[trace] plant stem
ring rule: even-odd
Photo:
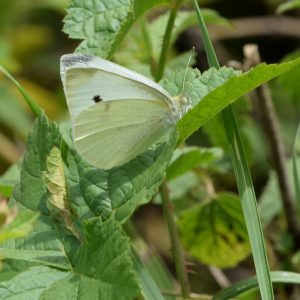
[[[269,267],[265,246],[261,223],[260,222],[258,213],[255,193],[242,142],[238,126],[231,106],[229,106],[222,111],[221,115],[227,139],[229,145],[229,149],[235,174],[240,197],[244,216],[250,240],[256,270],[262,299],[267,300],[274,299]],[[202,34],[208,60],[210,67],[214,67],[218,69],[220,66],[212,44],[204,21],[197,0],[193,0],[197,15],[200,29]]]
[[[283,141],[280,133],[279,122],[274,107],[270,91],[267,84],[264,84],[256,89],[255,94],[253,92],[253,102],[260,120],[267,139],[269,143],[274,167],[277,177],[287,221],[288,229],[294,237],[294,239],[298,249],[300,241],[300,226],[298,221],[298,217],[293,200],[292,191],[288,179],[288,174],[286,166],[285,149]],[[247,60],[246,62],[247,68],[256,66],[261,63],[261,60],[257,45],[246,45],[244,48],[244,53]]]
[[[181,288],[181,294],[183,298],[188,298],[190,293],[189,284],[187,274],[185,268],[185,264],[183,251],[180,242],[179,237],[174,218],[172,204],[170,200],[169,195],[168,187],[166,181],[164,181],[160,187],[160,192],[162,200],[162,205],[165,219],[167,223],[169,233],[171,242],[172,253],[177,275]],[[166,62],[167,52],[169,48],[171,36],[172,29],[173,29],[177,11],[182,1],[183,0],[173,0],[171,10],[166,29],[163,40],[162,48],[159,60],[158,67],[155,78],[157,82],[161,79],[164,73]]]
[[[181,288],[181,294],[183,298],[189,298],[189,285],[187,275],[185,268],[185,264],[183,251],[180,242],[175,222],[173,215],[173,209],[171,201],[170,202],[168,187],[164,180],[160,188],[160,193],[162,200],[162,205],[165,218],[168,228],[170,234],[172,253],[176,269],[176,271]]]
[[[165,68],[166,63],[167,51],[168,53],[170,43],[172,30],[174,26],[175,18],[176,20],[177,11],[182,1],[180,0],[178,1],[174,1],[170,4],[172,5],[167,25],[163,39],[162,48],[159,59],[155,79],[157,82],[161,80],[163,76]]]

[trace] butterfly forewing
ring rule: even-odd
[[[89,56],[74,54],[63,55],[61,62],[61,76],[63,82],[68,105],[72,119],[76,118],[80,112],[97,102],[101,102],[124,99],[143,99],[145,100],[158,99],[167,103],[172,110],[172,100],[170,96],[164,89],[154,82],[146,77],[123,67],[103,59]]]

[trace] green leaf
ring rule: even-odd
[[[195,69],[189,68],[187,72],[184,84],[184,89],[183,93],[187,96],[190,101],[192,106],[196,106],[200,100],[202,103],[201,99],[210,94],[210,92],[221,86],[237,73],[233,68],[222,67],[222,68],[218,70],[214,68],[211,68],[201,74],[199,70]],[[161,83],[166,90],[173,96],[179,95],[178,93],[183,84],[183,80],[186,72],[185,70],[179,70],[181,71],[173,72],[170,76],[166,76]],[[194,109],[191,110],[194,111]]]
[[[67,254],[71,256],[73,253],[69,250],[64,242],[63,237],[59,236],[57,229],[50,217],[40,216],[38,220],[36,221],[32,230],[25,238],[21,239],[9,240],[2,244],[0,248],[0,256],[6,259],[11,259],[19,261],[26,261],[28,262],[51,266],[62,269],[70,269],[71,267]],[[78,244],[73,247],[79,246],[79,242]]]
[[[91,166],[84,162],[74,150],[67,151],[66,156],[67,165],[62,172],[60,155],[57,149],[61,142],[61,137],[57,126],[43,115],[36,120],[28,138],[27,151],[24,157],[21,174],[21,182],[15,187],[14,196],[10,203],[16,203],[21,210],[27,209],[41,212],[41,216],[37,221],[32,232],[26,239],[26,243],[22,240],[11,240],[1,246],[0,253],[3,257],[29,261],[58,267],[62,269],[67,269],[71,268],[76,250],[78,248],[81,229],[81,218],[88,218],[99,214],[104,220],[112,216],[117,220],[123,222],[132,214],[136,207],[150,200],[156,192],[162,180],[176,142],[176,134],[171,134],[169,142],[155,146],[122,167],[116,168],[108,171],[104,171]],[[67,193],[68,203],[64,202],[65,193]],[[66,187],[63,179],[65,175]]]
[[[300,93],[300,87],[298,83],[297,79],[300,75],[300,65],[283,76],[278,77],[271,86],[272,90],[272,94],[273,98],[277,98],[279,103],[282,101],[292,101],[291,110],[294,109],[297,104],[299,105]],[[300,57],[300,50],[287,54],[282,61],[283,62],[292,61]],[[297,116],[296,114],[296,121],[298,121]]]
[[[144,153],[131,161],[120,167],[106,171],[98,169],[86,163],[73,151],[69,153],[68,160],[69,176],[67,178],[72,204],[80,217],[85,218],[95,215],[99,215],[104,219],[108,219],[112,214],[119,222],[124,222],[130,217],[137,206],[148,203],[157,191],[164,177],[164,174],[176,143],[176,134],[171,134],[168,142],[152,147]]]
[[[183,118],[178,122],[177,127],[179,134],[179,140],[183,141],[186,139],[195,131],[216,114],[233,102],[258,86],[300,65],[300,58],[293,61],[285,63],[268,65],[262,64],[252,69],[245,73],[238,75],[233,72],[230,74],[232,78],[228,79],[228,77],[217,85],[212,88],[211,83],[218,76],[223,75],[222,68],[219,72],[215,70],[216,75],[208,81],[208,86],[206,89],[202,87],[198,99],[194,99],[192,102],[194,106],[193,109],[189,110]],[[186,85],[190,84],[195,87],[195,90],[199,89],[201,87],[201,79],[205,73],[201,76],[195,74],[194,80],[187,78],[187,82]],[[194,91],[192,99],[196,96]],[[189,89],[187,89],[187,93],[189,94]],[[198,89],[196,85],[200,85]]]
[[[199,188],[200,183],[199,182],[199,177],[196,173],[192,172],[187,172],[182,175],[170,181],[168,181],[168,187],[170,191],[170,197],[172,201],[180,200],[180,199],[184,197],[187,192],[191,191],[191,189],[197,187]],[[186,209],[186,202],[184,206]]]
[[[239,199],[236,195],[228,193],[222,193],[214,197],[211,201],[198,204],[183,212],[179,219],[178,223],[181,237],[184,246],[190,254],[205,264],[211,264],[222,268],[227,267],[232,267],[245,258],[250,254],[250,247],[247,232]]]
[[[44,184],[43,171],[47,171],[47,165],[46,160],[54,146],[59,148],[61,141],[59,130],[55,123],[48,120],[45,115],[42,114],[34,124],[27,140],[27,151],[25,154],[21,172],[20,190],[21,194],[19,200],[22,205],[31,210],[36,211],[41,211],[42,214],[49,215],[49,211],[47,207],[47,200],[48,194],[46,185]]]
[[[134,268],[137,274],[137,276],[141,290],[141,294],[142,294],[145,300],[153,300],[151,299],[163,300],[165,299],[162,295],[159,289],[148,270],[144,265],[138,256],[134,251],[133,254],[133,260]]]
[[[229,287],[225,289],[222,290],[213,296],[212,300],[226,300],[234,298],[243,293],[247,291],[258,287],[258,282],[257,277],[251,277],[251,278],[243,280],[233,284]],[[291,284],[300,284],[300,274],[291,272],[280,271],[276,271],[274,272],[270,272],[272,282],[274,283]]]
[[[186,172],[198,167],[204,168],[222,157],[222,149],[218,148],[210,148],[204,149],[206,148],[192,147],[185,147],[176,149],[174,153],[171,161],[169,166],[167,170],[167,180],[173,179],[185,173]]]
[[[4,281],[0,283],[0,299],[12,299],[25,300],[29,299],[34,300],[47,299],[43,297],[44,292],[52,286],[56,282],[68,276],[68,272],[63,272],[53,269],[46,267],[37,267],[32,267],[25,271],[20,273],[8,281]]]
[[[65,269],[70,267],[70,261],[72,261],[73,251],[79,243],[69,232],[64,232],[64,227],[51,216],[47,206],[49,194],[44,179],[43,172],[47,171],[47,157],[49,156],[53,146],[59,147],[61,140],[60,134],[55,123],[51,122],[42,114],[36,120],[28,137],[27,146],[27,151],[24,157],[22,166],[20,183],[15,186],[13,197],[10,201],[10,204],[17,204],[18,209],[22,212],[27,210],[40,212],[41,216],[37,220],[33,229],[25,239],[10,240],[1,245],[0,253],[3,257],[34,262],[38,262],[42,264],[53,265],[60,268]]]
[[[6,299],[9,297],[18,297],[21,293],[23,298],[17,299],[66,299],[108,299],[106,300],[121,299],[128,300],[134,298],[138,292],[138,286],[136,281],[130,256],[130,249],[127,236],[125,237],[119,224],[112,219],[110,219],[103,223],[100,218],[93,218],[86,222],[83,239],[83,243],[73,261],[73,265],[69,265],[68,272],[46,267],[33,267],[17,275],[9,280],[0,283],[0,299]],[[35,242],[36,248],[46,246],[46,241],[49,236],[43,235],[44,243],[39,245]],[[21,258],[21,251],[17,252],[10,255],[15,259]],[[25,260],[27,254],[35,252],[28,249],[24,251],[22,259]],[[35,255],[47,255],[46,250],[42,249],[39,254],[37,250]],[[63,254],[62,248],[60,247],[61,254]],[[26,279],[30,279],[30,284]],[[60,265],[52,265],[57,267]],[[38,298],[43,294],[42,298]],[[32,246],[28,244],[27,247]]]
[[[277,9],[277,13],[280,14],[290,10],[297,9],[299,9],[300,7],[300,0],[291,0],[281,4]]]
[[[69,276],[57,282],[43,294],[43,299],[64,299],[68,294],[68,299],[101,299],[112,300],[116,299],[125,300],[134,299],[138,292],[138,286],[130,257],[130,249],[127,236],[125,237],[119,224],[112,219],[108,219],[106,222],[102,222],[100,218],[94,218],[85,222],[84,239],[75,263],[74,271],[69,272]]]
[[[83,0],[71,0],[67,11],[68,13],[64,20],[64,32],[68,34],[70,38],[79,39],[84,39],[76,50],[81,53],[97,55],[103,57],[107,57],[111,55],[123,38],[126,33],[130,28],[134,21],[148,9],[159,4],[169,2],[165,0],[140,1],[138,0],[104,0],[100,2],[87,2]]]

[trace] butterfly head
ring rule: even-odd
[[[182,95],[179,95],[172,98],[173,100],[174,105],[173,106],[173,113],[176,117],[178,119],[182,118],[185,113],[192,107],[191,104],[190,100],[186,96]]]
[[[190,109],[192,108],[191,103],[191,102],[187,96],[185,96],[186,92],[185,86],[186,82],[187,75],[189,67],[190,64],[193,56],[194,51],[194,47],[191,52],[184,75],[182,81],[182,83],[178,91],[178,96],[176,96],[173,98],[174,104],[174,114],[178,115],[177,116],[177,118],[182,118],[185,113]]]

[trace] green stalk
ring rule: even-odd
[[[300,125],[299,123],[298,127],[295,140],[293,152],[293,176],[295,188],[296,201],[298,216],[300,213],[300,174],[299,172],[300,168],[298,154],[298,147],[300,139]]]
[[[175,222],[173,213],[172,204],[170,200],[169,195],[168,186],[165,180],[160,187],[160,193],[162,201],[162,205],[165,219],[167,223],[169,233],[171,242],[172,253],[177,275],[181,288],[181,292],[182,298],[188,298],[190,292],[189,288],[189,284],[187,274],[185,269],[185,265],[184,256]],[[182,1],[183,0],[174,0],[171,4],[172,6],[167,25],[163,40],[162,47],[159,60],[155,78],[156,82],[160,81],[163,76],[165,68],[166,63],[167,53],[169,49],[172,31],[176,17],[178,9]]]
[[[162,201],[162,205],[164,214],[167,224],[170,236],[172,253],[176,269],[176,273],[181,287],[181,294],[183,298],[189,298],[189,285],[187,275],[185,268],[184,255],[181,246],[175,222],[173,215],[173,210],[171,200],[170,202],[168,187],[166,183],[167,182],[163,182],[160,188],[160,193]]]
[[[245,220],[248,232],[252,250],[261,296],[263,300],[270,300],[274,298],[270,274],[262,228],[257,209],[257,205],[255,193],[242,142],[238,126],[231,106],[229,106],[221,112],[221,116],[227,139],[229,146],[231,157],[236,178]],[[197,15],[200,29],[202,33],[208,60],[210,67],[220,68],[220,66],[217,58],[198,4],[197,0],[193,0]]]
[[[162,48],[160,55],[156,74],[155,79],[157,82],[161,80],[163,76],[165,68],[166,63],[167,51],[168,53],[170,43],[172,30],[174,26],[174,24],[179,6],[182,1],[180,0],[178,1],[174,1],[171,3],[172,7],[170,13],[166,29],[163,39]]]

